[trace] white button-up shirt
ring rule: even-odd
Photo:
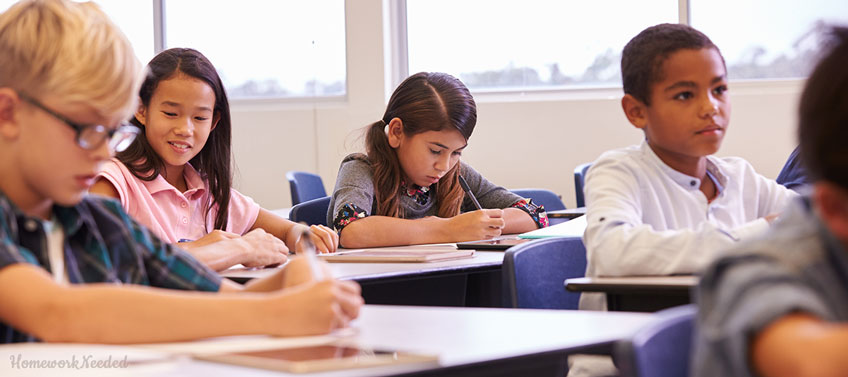
[[[723,250],[739,241],[764,232],[769,226],[764,216],[781,212],[796,193],[756,173],[751,165],[743,159],[733,157],[721,158],[707,156],[707,173],[716,183],[719,193],[711,203],[700,190],[701,180],[674,170],[660,160],[647,143],[603,153],[593,164],[586,177],[585,192],[588,225],[584,235],[588,262],[586,276],[666,275],[696,273]]]

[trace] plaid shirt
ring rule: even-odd
[[[72,284],[96,283],[135,284],[171,289],[210,291],[217,291],[221,281],[220,276],[183,251],[162,241],[127,215],[116,201],[89,195],[74,207],[53,206],[54,217],[64,230],[63,252],[67,277]],[[30,263],[50,271],[47,246],[47,236],[41,220],[26,216],[0,191],[0,270],[7,266],[18,263]],[[39,341],[31,335],[23,333],[0,321],[0,343]]]

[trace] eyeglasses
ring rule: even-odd
[[[19,93],[20,98],[54,117],[67,125],[76,131],[76,143],[85,150],[92,150],[98,147],[108,139],[108,145],[111,151],[120,152],[126,149],[133,141],[140,131],[138,128],[126,122],[122,122],[117,128],[113,129],[103,125],[81,125],[50,109],[35,99],[23,93]]]

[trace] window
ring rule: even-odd
[[[115,24],[119,26],[131,43],[136,54],[143,64],[147,62],[154,56],[153,21],[153,12],[152,3],[148,1],[102,0],[97,0],[96,2]],[[17,2],[16,0],[0,0],[0,12],[4,12],[13,4]]]
[[[620,86],[620,52],[627,41],[647,26],[665,22],[678,22],[678,0],[651,0],[610,2],[597,1],[527,0],[407,0],[406,7],[407,21],[409,75],[421,71],[442,71],[458,77],[472,90],[520,90],[536,88],[556,88],[580,86]]]
[[[175,0],[165,2],[165,47],[193,47],[208,57],[217,68],[231,98],[292,97],[304,97],[344,95],[346,89],[345,29],[344,0],[278,1],[256,0],[242,0],[238,2],[198,0]]]
[[[753,0],[745,1],[721,0],[690,0],[691,24],[709,36],[722,52],[728,66],[728,76],[732,79],[795,78],[808,76],[817,60],[820,45],[818,32],[825,23],[848,23],[848,2],[841,0],[811,0],[800,2],[793,0]]]

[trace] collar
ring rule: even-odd
[[[72,207],[67,207],[56,205],[53,206],[52,213],[55,218],[63,228],[67,236],[71,236],[80,230],[83,226],[94,227],[93,218],[88,208],[84,203],[85,197],[83,201]],[[7,224],[16,224],[27,228],[27,230],[32,231],[36,228],[43,228],[43,219],[28,216],[0,190],[0,206],[6,214],[6,220]],[[12,234],[17,231],[11,230]]]
[[[681,187],[691,191],[700,190],[702,179],[682,173],[672,168],[660,159],[650,147],[645,139],[643,141],[640,148],[643,155],[650,161],[657,165],[661,170],[665,174]],[[713,156],[706,156],[706,173],[715,183],[718,191],[718,195],[722,194],[728,182],[728,175],[724,174],[721,167],[721,161]]]
[[[189,163],[186,163],[184,171],[184,178],[186,179],[187,187],[186,196],[193,193],[195,190],[201,192],[207,190],[204,182],[197,170]],[[174,186],[167,182],[167,181],[160,173],[156,178],[150,181],[142,181],[149,192],[153,195],[160,192],[171,190],[178,191]]]
[[[429,200],[431,186],[424,187],[416,185],[417,184],[408,185],[405,180],[401,180],[401,191],[407,196],[414,199],[417,203],[421,205],[425,205]]]

